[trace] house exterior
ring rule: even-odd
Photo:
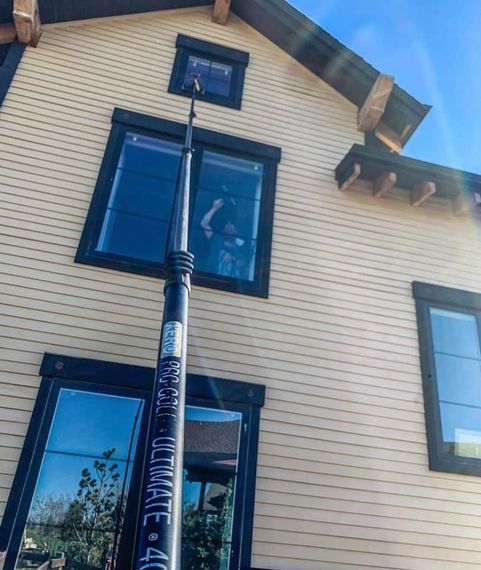
[[[184,499],[184,569],[241,570],[473,570],[481,565],[481,448],[479,315],[481,304],[478,203],[481,199],[481,177],[398,155],[429,109],[281,0],[220,1],[138,0],[134,3],[44,0],[26,5],[16,0],[14,8],[1,6],[0,85],[0,312],[0,548],[3,570],[58,567],[88,570],[131,569],[143,455],[162,314],[164,258],[182,142],[189,106],[182,84],[191,70],[200,73],[208,86],[198,102],[194,148],[191,248],[197,253],[190,312]]]

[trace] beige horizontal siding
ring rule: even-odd
[[[481,292],[478,228],[472,222],[452,217],[448,203],[436,198],[417,210],[410,207],[407,194],[397,190],[388,198],[374,201],[364,183],[344,195],[337,190],[333,170],[353,143],[363,141],[356,129],[356,108],[235,16],[225,28],[210,23],[210,9],[202,8],[47,27],[37,50],[28,48],[0,113],[0,514],[4,509],[38,388],[38,368],[44,351],[152,366],[156,356],[162,305],[162,283],[157,280],[73,263],[109,132],[111,112],[117,106],[177,121],[185,121],[189,101],[167,93],[178,32],[248,51],[251,55],[241,112],[199,102],[198,126],[283,147],[277,188],[270,296],[267,301],[195,287],[192,297],[189,368],[190,372],[263,383],[267,385],[267,401],[262,413],[255,524],[253,566],[284,570],[473,570],[481,565],[481,481],[476,478],[428,471],[415,312],[409,284],[415,279]]]

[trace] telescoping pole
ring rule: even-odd
[[[196,95],[202,90],[198,78],[194,77],[192,83],[192,95],[189,119],[183,152],[170,250],[167,257],[168,275],[164,290],[165,298],[160,346],[155,378],[151,416],[138,526],[135,570],[180,570],[180,551],[181,547],[183,462],[188,306],[190,291],[190,276],[193,270],[193,256],[187,251],[188,243],[189,202],[191,178],[192,142]]]

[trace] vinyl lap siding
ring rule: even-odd
[[[44,351],[154,366],[161,318],[162,286],[161,281],[72,263],[107,140],[114,105],[178,121],[186,120],[188,100],[166,93],[179,32],[251,52],[241,112],[200,102],[197,125],[282,147],[276,203],[270,294],[268,301],[197,288],[192,295],[189,371],[267,384],[267,406],[262,410],[253,567],[281,570],[328,569],[473,570],[481,566],[481,482],[477,478],[428,472],[416,323],[409,283],[414,279],[480,291],[479,231],[469,222],[452,217],[446,203],[435,200],[415,211],[404,194],[374,201],[366,189],[342,195],[335,186],[333,170],[353,142],[363,142],[356,128],[356,108],[235,17],[226,28],[210,23],[210,9],[201,8],[47,28],[37,49],[28,49],[0,113],[0,314],[0,508],[3,512],[39,383],[38,368]]]

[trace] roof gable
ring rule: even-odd
[[[286,0],[232,0],[232,11],[279,47],[336,90],[360,109],[379,75],[378,71],[363,59],[289,4]],[[212,5],[214,0],[38,0],[41,19],[44,24],[173,9]],[[422,104],[395,84],[383,117],[383,123],[391,130],[398,134],[403,144],[407,141],[431,107]],[[0,0],[0,22],[11,20],[12,0]]]

